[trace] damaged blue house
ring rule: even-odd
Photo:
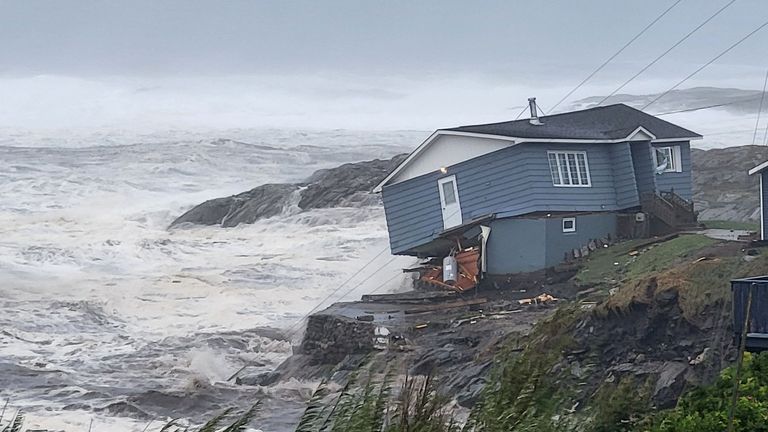
[[[443,257],[460,248],[473,246],[480,250],[483,273],[504,274],[542,270],[581,255],[595,241],[620,237],[640,237],[654,233],[675,231],[696,223],[692,200],[690,140],[701,139],[701,135],[623,104],[617,104],[539,117],[534,99],[530,99],[529,119],[436,130],[373,190],[382,194],[392,254],[422,257]]]

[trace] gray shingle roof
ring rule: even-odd
[[[555,139],[578,139],[615,140],[625,138],[634,131],[641,126],[649,131],[659,139],[689,138],[701,137],[701,135],[631,107],[624,104],[615,104],[594,108],[540,117],[541,125],[533,125],[526,119],[487,124],[463,126],[443,130],[524,138]]]

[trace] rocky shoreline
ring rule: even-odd
[[[187,225],[219,225],[223,227],[232,227],[242,224],[249,224],[263,218],[273,217],[285,212],[299,212],[314,209],[344,206],[357,207],[367,205],[380,205],[380,198],[370,192],[376,185],[407,156],[401,154],[387,160],[375,160],[344,164],[335,168],[319,170],[315,172],[304,182],[283,184],[265,184],[236,195],[209,200],[190,209],[171,223],[170,227],[181,227]]]

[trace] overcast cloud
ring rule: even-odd
[[[291,104],[313,101],[312,107],[353,100],[382,101],[382,105],[396,110],[396,99],[416,103],[415,96],[436,98],[442,92],[457,92],[456,104],[486,103],[476,114],[512,106],[532,92],[552,103],[666,8],[673,0],[618,1],[614,0],[498,1],[347,1],[197,1],[193,0],[71,1],[0,0],[0,81],[0,97],[22,103],[24,112],[0,108],[0,126],[37,126],[44,114],[55,121],[58,110],[66,114],[66,103],[78,105],[96,98],[105,105],[98,112],[112,113],[109,122],[118,121],[123,110],[143,112],[161,99],[170,104],[175,90],[182,99],[189,97],[186,108],[157,108],[184,117],[237,110],[237,105],[259,103],[242,97],[243,93],[261,92],[259,113],[273,102],[279,112]],[[768,0],[740,0],[623,91],[650,92],[663,90],[768,19]],[[724,0],[684,0],[573,98],[609,91],[728,1]],[[768,30],[764,30],[713,65],[690,84],[759,88],[767,63]],[[35,89],[50,100],[44,105],[28,100],[19,88]],[[207,101],[227,95],[218,112],[193,94]],[[381,126],[413,126],[407,120]],[[469,91],[492,93],[473,99]],[[154,91],[165,95],[157,99],[145,95]],[[300,113],[290,120],[301,124]]]

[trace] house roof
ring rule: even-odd
[[[613,104],[583,110],[539,117],[540,124],[534,125],[527,119],[485,124],[471,125],[437,130],[418,147],[374,188],[373,192],[378,192],[416,159],[441,135],[459,135],[491,138],[506,141],[511,145],[528,142],[585,143],[612,143],[640,139],[658,142],[702,139],[701,135],[624,104]]]
[[[657,139],[683,139],[700,138],[701,135],[624,104],[614,104],[576,111],[540,117],[541,125],[533,125],[527,119],[486,124],[464,126],[442,130],[522,138],[561,139],[616,140],[626,138],[640,126],[651,133]]]

